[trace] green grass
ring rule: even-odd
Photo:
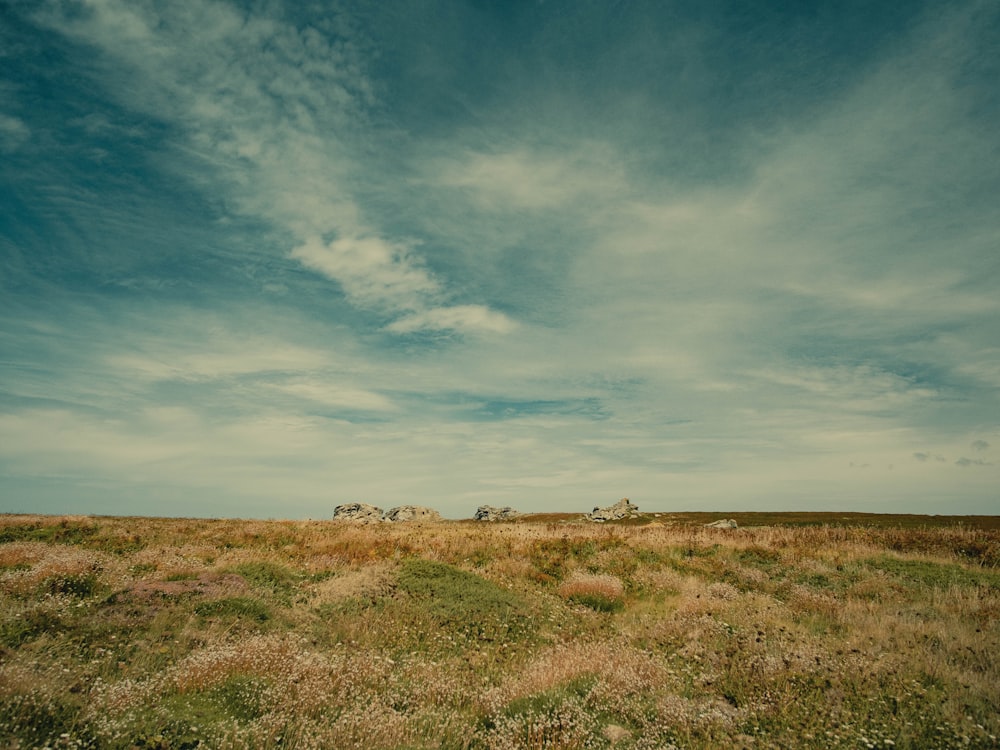
[[[230,597],[201,602],[194,606],[194,612],[205,618],[232,618],[263,623],[271,618],[270,608],[262,600],[246,597]]]
[[[41,588],[47,593],[54,595],[67,595],[79,598],[87,598],[95,595],[104,588],[96,571],[86,573],[59,575],[53,576],[42,582]]]
[[[577,593],[567,597],[569,601],[585,606],[595,611],[608,613],[621,612],[624,608],[624,602],[619,598],[610,597],[595,593]]]
[[[529,636],[533,629],[533,619],[527,603],[519,596],[478,575],[441,563],[420,559],[408,559],[402,566],[397,579],[398,590],[407,595],[409,602],[442,628],[463,634],[473,639],[485,641],[516,640]]]
[[[72,747],[87,748],[96,748],[100,746],[87,725],[79,720],[83,702],[76,696],[54,695],[32,691],[18,691],[6,696],[0,703],[0,734],[6,747],[13,748],[24,747],[37,748],[67,746],[60,742],[67,737],[73,737],[78,741]]]
[[[8,648],[15,649],[46,634],[57,632],[63,627],[63,617],[56,611],[50,607],[36,606],[27,609],[5,613],[0,620],[0,644]]]
[[[290,606],[297,585],[307,576],[296,572],[285,566],[269,561],[256,561],[241,564],[227,568],[224,572],[237,574],[241,576],[256,590],[267,596],[272,597],[285,606]]]
[[[970,569],[954,563],[942,563],[920,560],[911,560],[888,556],[882,556],[864,561],[865,565],[870,569],[884,572],[907,584],[937,588],[986,586],[1000,590],[1000,572],[986,570]]]
[[[1000,737],[1000,568],[994,566],[1000,531],[956,526],[745,526],[732,532],[682,525],[605,526],[564,522],[361,527],[321,522],[0,518],[0,646],[0,747],[179,748],[478,748],[611,748],[605,733],[610,724],[628,731],[615,748],[900,748],[988,748]]]
[[[33,541],[58,544],[81,545],[98,533],[100,527],[90,524],[63,521],[58,523],[47,523],[37,522],[0,526],[0,544],[11,542]]]

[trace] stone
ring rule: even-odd
[[[620,520],[635,517],[639,515],[638,507],[631,503],[628,498],[623,498],[615,504],[604,508],[596,508],[590,513],[585,516],[586,519],[595,522],[604,522]]]
[[[407,505],[392,508],[384,513],[383,520],[391,522],[430,521],[437,521],[441,520],[440,514],[435,510],[423,506]]]
[[[488,505],[478,507],[473,520],[492,522],[513,520],[521,515],[520,513],[509,506],[499,508]]]
[[[704,525],[708,528],[729,529],[734,529],[738,528],[737,522],[733,519],[721,519]]]
[[[353,521],[361,523],[371,523],[380,522],[383,517],[383,513],[382,509],[372,505],[364,503],[349,503],[340,505],[334,509],[333,520],[342,520]]]

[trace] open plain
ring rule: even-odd
[[[375,523],[0,515],[0,747],[7,748],[697,748],[997,748],[1000,725],[1000,527],[997,517],[866,516],[859,514],[646,514],[622,524],[591,524],[569,515],[524,516],[515,522]],[[733,517],[737,529],[706,529],[705,522]]]

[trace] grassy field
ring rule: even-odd
[[[82,517],[0,516],[0,748],[650,748],[980,748],[1000,745],[1000,530],[995,518],[786,514],[648,514],[627,525],[589,525],[565,516],[537,516],[497,525],[450,521],[425,525]],[[725,516],[741,522],[736,530],[705,529],[700,524]]]

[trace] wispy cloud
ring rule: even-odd
[[[21,119],[6,114],[0,113],[0,150],[10,152],[15,150],[21,146],[30,136],[30,131],[27,125]]]
[[[297,348],[278,341],[251,340],[242,342],[241,347],[229,347],[229,351],[212,351],[188,352],[171,349],[162,349],[154,354],[115,354],[108,357],[107,363],[111,368],[128,373],[132,377],[145,378],[153,380],[209,380],[238,375],[278,372],[295,372],[320,368],[330,363],[329,357],[320,351]]]
[[[397,408],[389,398],[382,394],[361,388],[347,386],[317,378],[294,379],[284,382],[275,383],[271,387],[288,394],[324,405],[347,409],[370,411],[392,411]]]
[[[386,307],[393,311],[419,309],[424,301],[439,295],[439,286],[421,266],[410,249],[402,243],[392,244],[377,236],[346,237],[327,243],[315,238],[294,249],[291,255],[305,266],[339,282],[346,296],[363,306]]]
[[[397,333],[410,333],[427,330],[453,330],[461,332],[471,332],[480,331],[494,333],[508,333],[516,327],[516,323],[504,314],[479,305],[462,305],[458,306],[434,308],[400,318],[387,326],[386,330]]]
[[[124,106],[143,109],[183,131],[182,156],[201,168],[204,179],[221,186],[241,214],[266,217],[298,238],[289,256],[338,283],[354,305],[387,311],[416,310],[438,303],[446,291],[427,269],[408,240],[390,238],[367,220],[352,191],[352,173],[360,167],[355,153],[368,125],[368,110],[375,100],[358,39],[345,14],[333,15],[334,38],[311,27],[302,29],[279,17],[255,17],[227,3],[194,2],[179,6],[142,6],[114,0],[101,0],[70,11],[52,4],[37,16],[63,34],[96,46],[112,65],[105,73]],[[318,238],[336,234],[331,242]]]
[[[0,225],[4,296],[0,294],[0,472],[19,487],[113,485],[119,499],[142,487],[176,497],[220,497],[219,514],[280,498],[288,513],[319,515],[340,499],[433,503],[450,515],[468,515],[476,502],[570,510],[627,495],[646,507],[846,507],[935,511],[943,496],[967,513],[992,507],[999,478],[989,451],[1000,440],[997,263],[996,5],[986,2],[893,6],[820,29],[814,17],[764,5],[760,32],[749,36],[724,17],[648,5],[499,8],[488,31],[467,4],[448,4],[452,25],[413,24],[429,5],[343,3],[319,13],[311,6],[196,0],[180,4],[90,0],[12,9],[19,44],[0,127],[6,223]]]
[[[525,210],[542,212],[571,204],[592,203],[627,188],[621,161],[610,152],[606,143],[575,143],[569,152],[553,149],[519,149],[495,153],[471,152],[446,161],[432,162],[425,166],[436,183],[447,188],[456,188],[466,192],[478,207],[495,211]]]

